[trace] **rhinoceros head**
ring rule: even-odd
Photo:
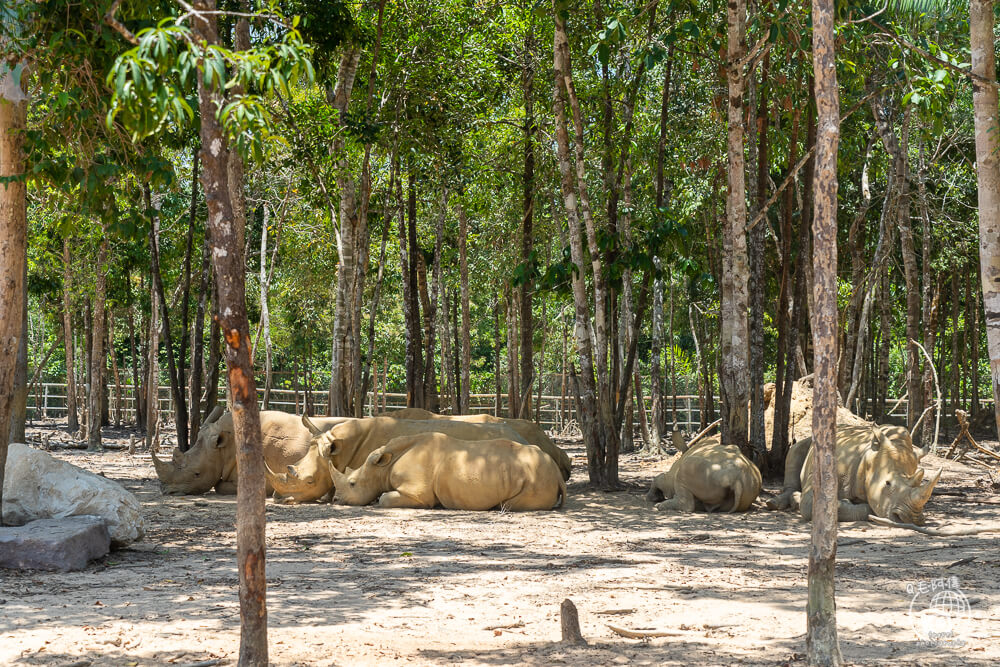
[[[392,463],[396,458],[393,452],[384,446],[370,453],[364,464],[356,469],[347,468],[343,474],[331,465],[330,470],[335,488],[334,502],[349,505],[367,505],[374,501],[383,493],[389,489],[388,479]]]
[[[892,426],[882,426],[873,430],[872,451],[869,461],[866,489],[868,503],[875,515],[903,523],[923,524],[923,508],[930,498],[934,487],[940,478],[941,469],[930,480],[924,481],[924,470],[918,467],[918,458],[908,431],[904,428]]]
[[[302,422],[312,435],[311,446],[315,448],[320,457],[328,462],[330,467],[343,471],[356,451],[359,440],[357,420],[351,420],[338,424],[332,424],[322,428],[312,421],[307,415],[303,414]]]
[[[164,494],[174,495],[200,494],[211,490],[221,478],[226,458],[226,448],[232,448],[234,442],[231,418],[219,419],[220,410],[213,413],[201,428],[196,443],[186,452],[175,449],[171,461],[162,461],[154,453],[152,457],[157,476],[161,482],[161,489]]]

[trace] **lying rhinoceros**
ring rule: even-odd
[[[312,436],[310,445],[302,456],[292,464],[287,465],[283,474],[270,473],[269,478],[277,491],[285,493],[301,493],[298,488],[310,488],[316,479],[329,478],[333,470],[342,472],[349,466],[356,468],[362,464],[370,453],[396,437],[428,433],[443,433],[468,441],[503,438],[526,445],[530,444],[508,425],[487,423],[480,424],[445,420],[402,420],[384,417],[349,420],[331,427],[303,415],[301,424]]]
[[[237,484],[236,451],[232,415],[228,412],[212,421],[206,421],[195,444],[186,452],[174,451],[172,460],[164,461],[153,455],[153,463],[164,493],[173,495],[202,494],[214,488],[219,494],[235,494]],[[265,462],[269,467],[281,469],[300,460],[307,452],[311,443],[311,433],[303,426],[297,416],[275,411],[261,411],[260,416]],[[329,493],[333,485],[327,473],[325,486],[313,484],[313,493],[323,490],[315,498]],[[343,422],[346,418],[326,418],[319,421],[325,429]],[[269,478],[268,494],[274,486]]]
[[[440,433],[424,433],[396,438],[371,453],[357,470],[347,469],[346,474],[331,468],[336,488],[335,501],[351,505],[366,505],[377,499],[380,507],[433,508],[439,506],[449,509],[468,510],[487,510],[495,508],[510,510],[547,510],[563,506],[566,488],[559,468],[551,458],[535,446],[520,444],[507,439],[465,441]]]
[[[749,510],[760,491],[762,480],[760,470],[733,445],[723,445],[719,437],[705,439],[684,451],[667,472],[658,475],[654,480],[646,497],[648,501],[656,503],[657,510],[672,510],[690,512],[703,508],[710,512],[718,510],[733,512]]]
[[[469,423],[496,423],[507,424],[519,434],[530,444],[537,446],[552,457],[561,470],[564,480],[568,480],[571,473],[572,462],[569,456],[551,440],[542,428],[536,423],[530,420],[510,418],[502,418],[487,414],[465,415],[441,415],[419,408],[405,408],[400,410],[382,413],[380,416],[411,420],[444,420],[459,421]]]
[[[905,428],[885,425],[848,426],[840,425],[837,429],[836,448],[839,504],[838,521],[864,521],[870,514],[901,523],[922,524],[923,510],[941,474],[941,470],[930,480],[924,481],[924,471],[917,466],[923,452],[914,448],[909,432]],[[798,505],[804,519],[811,519],[813,495],[812,484],[812,438],[803,438],[790,447],[785,466],[784,487],[780,495],[768,502],[768,507],[776,510]]]

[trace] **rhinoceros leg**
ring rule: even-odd
[[[841,499],[838,506],[838,522],[861,521],[866,520],[868,516],[871,512],[870,507],[867,503],[854,503],[845,499]],[[801,494],[799,501],[799,508],[802,516],[807,520],[811,520],[812,516],[813,494],[812,490]]]
[[[674,491],[674,496],[655,505],[656,509],[660,511],[670,511],[691,512],[695,511],[697,505],[697,501],[691,492],[685,486],[675,486]]]
[[[391,491],[382,494],[379,499],[378,506],[385,508],[404,508],[433,509],[415,498],[403,494],[398,491]]]
[[[217,483],[215,487],[216,493],[222,495],[236,495],[237,491],[237,483],[233,481],[225,481],[225,480]]]

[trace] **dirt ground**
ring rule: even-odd
[[[668,467],[668,461],[623,455],[622,476],[629,489],[609,494],[585,489],[585,460],[579,443],[564,443],[576,464],[566,507],[560,511],[514,514],[376,509],[313,504],[293,507],[268,503],[268,600],[271,661],[276,665],[803,665],[808,528],[796,515],[756,509],[743,515],[665,515],[652,510],[642,497],[651,477]],[[239,645],[234,496],[162,497],[148,454],[57,450],[56,456],[122,483],[142,500],[148,521],[147,538],[71,574],[0,571],[0,665],[186,665],[218,659],[218,664],[235,664]],[[993,665],[1000,663],[1000,533],[940,538],[863,523],[841,524],[837,572],[839,633],[845,659],[852,664]],[[946,465],[943,479],[926,510],[929,525],[1000,522],[1000,476],[983,468],[925,459],[928,468]],[[960,642],[942,645],[920,640],[913,626],[930,599],[913,585],[940,579],[957,581],[971,608],[953,622]],[[559,606],[567,596],[577,604],[586,647],[560,645]],[[617,635],[609,626],[669,632],[669,636],[638,640]],[[129,432],[108,433],[126,443]],[[31,429],[36,439],[52,428]]]

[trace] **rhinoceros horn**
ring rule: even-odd
[[[304,413],[302,416],[302,423],[310,432],[314,436],[319,436],[323,431],[310,419],[308,415]]]
[[[920,467],[910,478],[909,482],[911,486],[918,487],[922,483],[924,476],[925,471]]]
[[[288,475],[283,473],[281,474],[274,472],[269,466],[265,457],[264,461],[263,461],[267,476],[275,479],[282,483],[287,483],[288,479]]]
[[[170,464],[159,459],[155,453],[151,453],[152,459],[157,476],[163,483],[168,483],[172,480],[174,473],[174,467]]]
[[[329,471],[333,480],[335,488],[342,488],[345,483],[347,478],[347,474],[340,472],[335,466],[331,465],[329,467]]]
[[[205,419],[202,426],[210,424],[215,422],[221,417],[224,412],[223,408],[217,404]]]
[[[939,480],[944,469],[940,467],[936,474],[929,480],[921,485],[914,488],[916,498],[919,502],[921,507],[929,501],[935,486]]]

